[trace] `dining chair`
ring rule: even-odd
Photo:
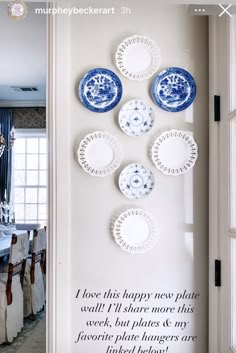
[[[38,312],[44,308],[45,302],[45,293],[43,273],[44,261],[45,254],[46,248],[46,233],[44,228],[38,230],[34,229],[33,233],[32,248],[32,253],[27,260],[24,275],[24,284],[23,288],[24,296],[24,317],[29,317],[35,320]]]
[[[12,342],[23,327],[23,322],[24,318],[23,313],[23,283],[25,267],[29,249],[29,241],[27,232],[17,235],[13,234],[11,243],[8,267],[8,271],[5,273],[0,273],[0,344],[6,342]]]

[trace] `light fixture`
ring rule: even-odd
[[[14,128],[12,128],[7,141],[6,140],[2,134],[0,129],[0,159],[3,154],[5,150],[8,151],[13,147],[15,139],[14,134]]]

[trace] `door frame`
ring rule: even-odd
[[[229,228],[230,202],[229,198],[230,176],[230,135],[229,122],[232,115],[231,111],[232,109],[232,73],[234,61],[231,52],[233,38],[232,25],[232,19],[228,16],[210,16],[209,21],[209,96],[210,110],[209,114],[210,136],[210,165],[209,188],[210,192],[209,199],[209,353],[236,353],[230,346],[231,338],[231,278],[230,274],[231,264],[231,258]],[[221,102],[221,122],[214,122],[214,95],[219,95]],[[221,286],[216,288],[215,284],[215,259],[221,260]]]
[[[47,32],[47,121],[49,173],[48,178],[49,191],[48,194],[48,234],[51,234],[48,238],[47,295],[47,314],[46,353],[62,353],[69,352],[70,322],[69,311],[70,299],[70,187],[70,170],[69,165],[71,154],[69,137],[70,127],[70,111],[69,98],[71,91],[67,88],[71,86],[69,81],[70,63],[69,57],[70,49],[70,37],[69,16],[58,16],[48,15]],[[57,2],[47,5],[52,8],[57,6]]]

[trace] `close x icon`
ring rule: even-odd
[[[232,15],[229,11],[230,7],[231,9],[232,4],[227,5],[223,5],[219,4],[219,5],[223,11],[220,13],[219,17],[220,17],[224,14],[228,15],[228,16],[232,17]]]

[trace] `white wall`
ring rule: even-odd
[[[32,4],[27,2],[27,7],[28,11],[25,19],[20,21],[13,20],[7,13],[8,5],[7,1],[0,4],[0,45],[1,49],[0,62],[1,73],[0,82],[0,101],[17,100],[46,100],[46,15],[36,15],[33,11],[38,7],[45,7],[45,3],[36,3]],[[39,93],[14,92],[10,86],[39,86]]]
[[[78,289],[101,292],[108,289],[120,291],[127,289],[131,291],[171,292],[175,293],[184,291],[200,293],[199,300],[179,302],[195,306],[195,314],[170,315],[172,322],[176,319],[189,322],[186,329],[182,331],[175,328],[147,329],[150,334],[187,335],[197,336],[196,342],[188,343],[179,341],[156,346],[154,342],[139,343],[147,350],[152,345],[155,349],[168,348],[170,353],[207,353],[207,308],[208,292],[207,282],[208,264],[207,260],[208,248],[208,75],[207,17],[188,17],[186,6],[159,7],[154,0],[136,3],[131,16],[124,17],[120,15],[103,17],[72,16],[70,22],[71,43],[70,62],[71,97],[70,102],[71,115],[64,118],[70,120],[71,160],[70,165],[71,211],[71,306],[70,310],[71,322],[70,353],[87,353],[93,351],[106,353],[108,342],[98,342],[74,343],[80,330],[89,333],[102,333],[107,330],[113,334],[120,333],[125,329],[115,328],[87,328],[84,321],[92,319],[100,320],[109,315],[103,314],[81,314],[80,306],[89,302],[74,298]],[[190,71],[196,80],[198,93],[193,107],[184,112],[172,113],[165,112],[154,105],[150,96],[151,79],[143,82],[130,81],[120,75],[114,63],[114,54],[118,45],[125,37],[136,33],[146,35],[155,40],[161,49],[162,64],[160,69],[170,66],[180,66]],[[199,158],[192,174],[176,177],[165,176],[155,169],[148,155],[148,148],[154,137],[171,127],[192,131],[199,148]],[[144,208],[152,213],[159,225],[160,237],[156,247],[147,254],[134,256],[124,252],[113,241],[110,232],[110,226],[113,216],[119,210],[134,206]],[[122,145],[124,157],[121,168],[113,175],[103,178],[91,177],[82,170],[73,156],[75,147],[86,134],[98,129],[107,131],[116,136]],[[83,107],[77,96],[77,86],[82,76],[91,68],[104,67],[112,70],[118,74],[122,81],[124,91],[122,101],[115,110],[104,114],[93,113]],[[144,136],[137,138],[130,138],[119,129],[117,121],[118,111],[127,100],[137,97],[146,100],[155,109],[156,121],[154,129]],[[152,170],[156,179],[155,191],[145,199],[131,202],[122,195],[117,186],[117,178],[123,166],[136,161],[142,163]],[[119,5],[117,1],[101,0],[98,5],[109,7]],[[155,317],[151,314],[144,317],[149,320],[166,319],[168,315]],[[123,320],[132,319],[140,319],[140,315],[130,314],[130,317],[120,315]],[[135,342],[121,342],[125,348],[132,348]],[[162,300],[162,306],[171,306],[172,302]],[[114,313],[108,317],[113,322],[118,315]],[[80,2],[81,7],[89,4],[85,0]],[[143,332],[144,328],[134,330],[138,334]],[[156,300],[152,305],[160,305]],[[108,304],[106,300],[100,302]]]

